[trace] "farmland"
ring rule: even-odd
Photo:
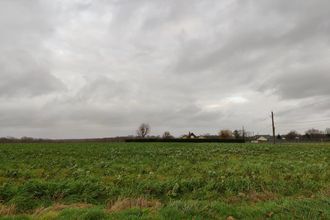
[[[269,144],[187,143],[65,143],[50,144],[41,143],[37,144],[0,144],[0,215],[4,219],[264,219],[268,218],[275,219],[291,218],[306,219],[330,219],[330,173],[329,169],[330,153],[330,143],[306,144],[283,144],[274,146]]]

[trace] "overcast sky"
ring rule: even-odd
[[[140,123],[145,122],[151,124],[152,134],[158,135],[167,130],[178,135],[192,131],[198,134],[216,133],[221,129],[236,129],[244,126],[250,131],[261,134],[271,133],[270,111],[275,111],[278,134],[294,129],[302,132],[310,128],[324,129],[330,125],[330,0],[303,1],[299,0],[204,0],[29,0],[0,0],[0,136],[63,138],[99,137],[123,135],[133,135]]]

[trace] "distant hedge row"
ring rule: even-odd
[[[181,142],[188,143],[186,142],[193,143],[245,143],[245,140],[243,139],[181,139],[175,138],[169,139],[151,138],[137,138],[133,139],[125,139],[125,142]]]

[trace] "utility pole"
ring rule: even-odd
[[[274,114],[272,110],[271,115],[272,121],[272,125],[273,139],[273,144],[275,144],[275,139],[276,141],[275,134],[275,127],[274,118]]]
[[[245,142],[245,130],[243,125],[242,130],[242,134],[244,142]]]

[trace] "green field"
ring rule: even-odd
[[[330,144],[284,144],[275,146],[267,144],[245,144],[143,143],[73,143],[68,144],[0,144],[0,215],[0,219],[268,219],[330,219]]]

